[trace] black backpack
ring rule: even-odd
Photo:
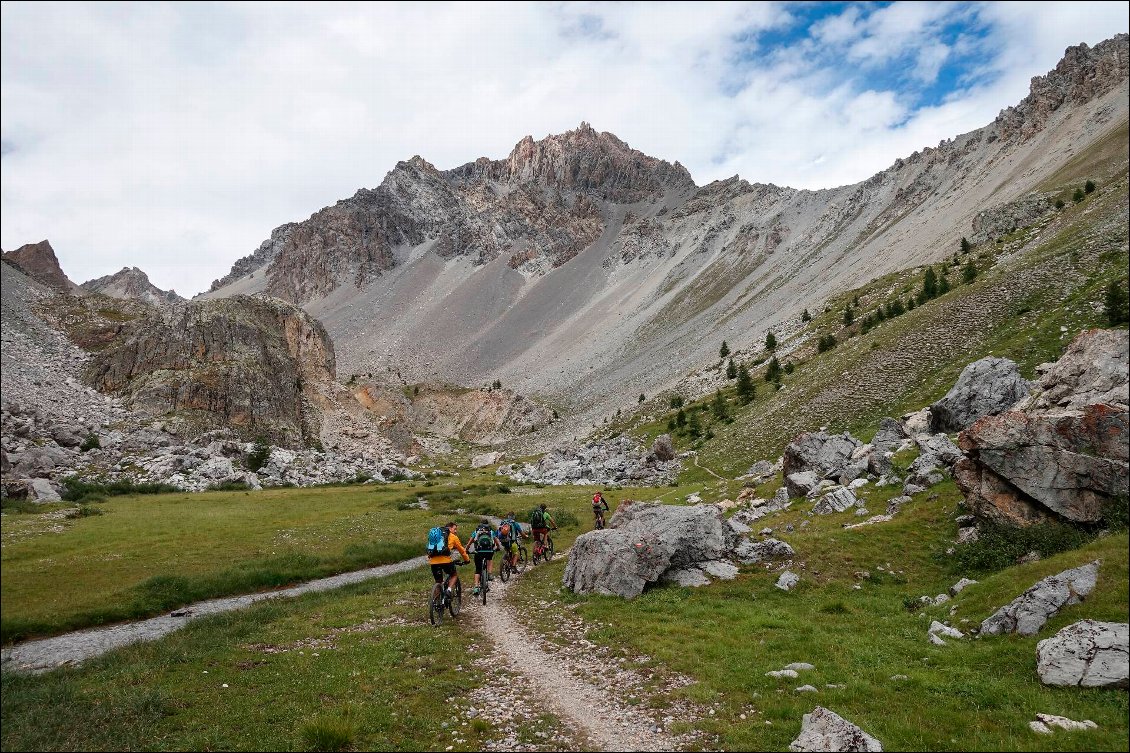
[[[535,508],[532,512],[530,517],[531,525],[536,528],[546,528],[545,512],[539,508]]]
[[[480,527],[476,532],[475,537],[475,544],[476,552],[488,552],[494,550],[494,538],[492,532],[489,528]]]

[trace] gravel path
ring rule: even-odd
[[[407,571],[426,564],[426,558],[422,556],[396,563],[337,575],[312,581],[293,587],[274,591],[202,601],[155,618],[67,634],[46,639],[26,642],[0,652],[0,665],[5,671],[44,672],[66,665],[77,665],[88,659],[130,644],[157,639],[181,628],[194,619],[247,607],[261,600],[298,596],[305,593],[329,590],[350,584]]]
[[[569,633],[578,632],[570,646],[559,646],[542,640],[522,627],[513,606],[506,599],[508,585],[495,578],[486,606],[465,602],[463,616],[493,643],[490,661],[496,666],[511,666],[520,681],[513,686],[520,690],[513,699],[494,697],[487,699],[471,698],[478,703],[473,713],[494,721],[514,721],[502,718],[510,704],[528,705],[534,698],[566,726],[566,730],[550,728],[545,731],[546,742],[557,749],[619,751],[660,751],[677,750],[689,740],[666,733],[663,727],[676,719],[672,716],[653,720],[648,712],[626,703],[626,696],[647,694],[645,686],[652,676],[641,670],[627,667],[601,653],[594,645],[583,639],[582,620],[568,620],[561,626]],[[512,738],[483,749],[494,750],[523,750]],[[676,680],[671,687],[685,683],[681,680]],[[680,712],[678,719],[685,720],[686,716]]]

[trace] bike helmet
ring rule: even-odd
[[[540,509],[542,510],[546,510],[547,509],[547,505],[545,503],[541,503],[540,505]]]

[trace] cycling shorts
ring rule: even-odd
[[[456,573],[456,565],[452,562],[447,563],[437,564],[431,565],[433,577],[436,583],[439,583],[445,580],[445,575],[449,578]]]
[[[532,530],[535,538],[542,538],[549,533],[550,528],[546,527],[540,528],[533,528]]]
[[[481,574],[484,569],[484,563],[492,561],[494,551],[489,551],[487,552],[476,552],[474,556],[475,570],[476,574]]]

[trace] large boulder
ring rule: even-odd
[[[1061,686],[1130,688],[1130,624],[1083,620],[1062,629],[1052,637],[1037,643],[1037,670],[1043,684]]]
[[[1020,374],[1016,363],[1006,358],[987,357],[970,364],[964,368],[955,384],[944,397],[929,407],[933,432],[955,432],[968,428],[977,420],[987,415],[994,415],[1005,411],[1030,393],[1030,385]]]
[[[669,570],[683,570],[728,557],[737,539],[717,506],[707,504],[684,507],[626,501],[617,508],[606,529],[590,531],[576,538],[563,578],[563,585],[578,593],[597,593],[633,598],[641,594],[647,585],[655,583]]]
[[[1100,561],[1095,561],[1040,580],[1009,604],[1001,608],[982,622],[980,629],[981,635],[996,635],[1014,633],[1025,636],[1036,634],[1044,624],[1064,607],[1081,602],[1091,593],[1096,584]]]
[[[794,473],[814,472],[821,478],[839,478],[852,462],[854,451],[863,444],[846,432],[838,435],[829,435],[822,431],[801,433],[784,450],[783,473],[786,478]]]
[[[959,445],[965,456],[954,467],[955,480],[978,518],[1021,526],[1056,518],[1089,525],[1100,521],[1107,504],[1130,493],[1130,413],[1127,371],[1129,339],[1125,330],[1096,330],[1083,333],[1073,341],[1060,361],[1046,370],[1031,394],[1006,413],[982,418],[960,434]]]
[[[789,750],[794,752],[841,751],[879,752],[883,750],[881,742],[834,712],[826,708],[818,706],[809,714],[803,715],[801,733],[789,744]]]

